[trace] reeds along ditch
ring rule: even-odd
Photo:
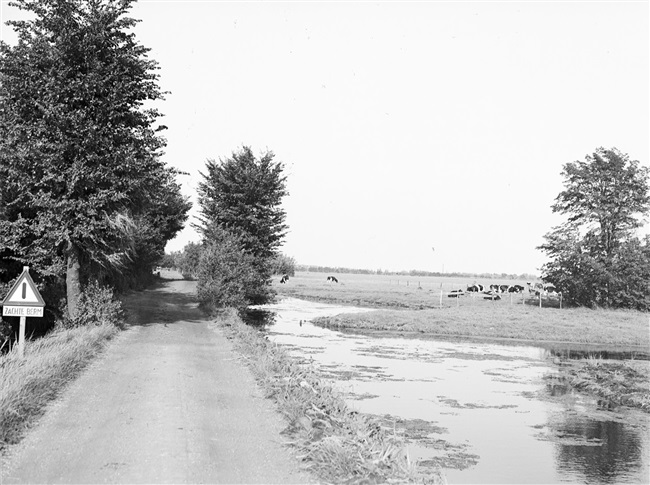
[[[416,467],[409,459],[403,439],[393,431],[383,428],[372,418],[350,409],[340,394],[310,366],[292,359],[283,349],[269,341],[257,330],[249,327],[241,320],[235,311],[223,311],[217,318],[217,323],[223,327],[245,358],[265,393],[276,401],[280,412],[286,417],[288,424],[286,431],[290,444],[296,447],[300,457],[319,478],[333,483],[406,483],[422,481],[422,477],[418,477]],[[433,483],[444,483],[440,475]]]
[[[118,331],[117,327],[110,325],[82,327],[65,330],[59,330],[33,342],[27,342],[25,348],[25,358],[20,358],[15,348],[0,358],[0,427],[0,451],[10,444],[18,442],[29,425],[42,414],[47,403],[56,397],[66,383],[71,381],[104,346],[107,341]]]
[[[637,408],[650,413],[650,368],[647,362],[604,362],[597,359],[589,359],[575,368],[569,369],[567,380],[572,387],[584,392],[605,398],[614,403]]]

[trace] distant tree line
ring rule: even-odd
[[[530,274],[484,273],[450,272],[443,273],[419,270],[414,270],[392,271],[380,269],[375,270],[354,268],[308,265],[305,265],[297,264],[296,271],[331,273],[363,274],[374,275],[417,276],[428,277],[443,277],[497,279],[518,280],[522,281],[525,280],[534,281],[540,277]]]
[[[0,43],[0,285],[4,291],[27,264],[44,295],[48,319],[76,319],[84,289],[91,284],[123,290],[149,283],[153,269],[163,257],[165,244],[184,226],[191,204],[182,194],[176,178],[180,173],[160,160],[166,142],[160,132],[166,128],[156,123],[161,114],[150,105],[164,97],[158,86],[157,63],[147,57],[148,49],[139,44],[130,30],[137,22],[127,16],[133,1],[17,0],[15,5],[31,14],[31,20],[7,22],[19,34],[16,46]]]

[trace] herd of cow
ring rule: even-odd
[[[474,283],[474,284],[467,286],[466,290],[451,290],[447,297],[458,298],[466,292],[471,293],[480,293],[487,295],[485,299],[501,299],[500,294],[509,293],[514,293],[516,294],[523,293],[527,288],[519,284],[509,285],[502,285],[492,284],[487,287],[483,285]],[[533,283],[527,282],[528,293],[538,296],[557,296],[558,294],[556,287],[549,283]],[[331,282],[338,283],[338,279],[333,276],[328,276],[326,281]],[[286,274],[281,277],[280,283],[286,283],[290,277]],[[417,289],[422,289],[419,285]]]
[[[488,295],[488,298],[493,298],[497,296],[504,293],[523,293],[527,288],[519,284],[511,285],[500,285],[492,284],[487,287],[483,285],[474,283],[476,284],[468,286],[465,291],[470,292],[482,293]],[[528,282],[527,284],[528,292],[537,296],[541,295],[546,296],[554,296],[558,294],[555,286],[549,283],[532,283]],[[463,290],[454,290],[447,296],[452,297],[458,297],[464,294]]]

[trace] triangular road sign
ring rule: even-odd
[[[31,277],[29,273],[29,267],[26,266],[18,279],[5,298],[2,303],[3,306],[45,306],[45,303]]]

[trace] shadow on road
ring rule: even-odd
[[[159,324],[171,324],[183,321],[195,322],[203,320],[208,316],[198,306],[195,293],[195,282],[184,281],[167,281],[143,291],[131,293],[122,299],[127,323],[133,326],[145,326]]]

